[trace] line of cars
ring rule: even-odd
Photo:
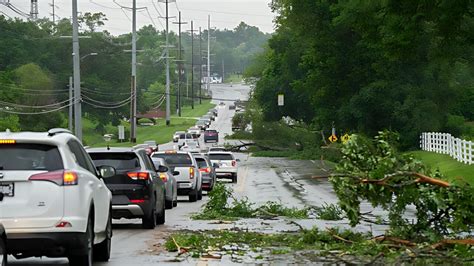
[[[18,258],[24,258],[33,256],[68,257],[71,265],[91,265],[93,261],[106,261],[110,258],[112,233],[112,219],[128,218],[140,218],[144,228],[153,229],[156,225],[165,223],[166,210],[178,206],[177,195],[187,195],[192,202],[202,199],[202,191],[209,191],[213,189],[218,175],[231,177],[236,183],[237,175],[237,162],[231,153],[226,152],[221,148],[212,148],[208,154],[192,153],[188,151],[158,151],[148,144],[127,148],[84,148],[77,138],[65,129],[53,129],[44,133],[22,132],[18,133],[0,132],[0,263],[6,262],[6,252]]]

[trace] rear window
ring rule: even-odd
[[[215,130],[206,130],[205,133],[217,133],[217,131]]]
[[[209,159],[212,160],[234,160],[234,157],[230,154],[209,154]]]
[[[104,165],[111,166],[118,170],[129,170],[134,169],[141,168],[139,159],[135,153],[89,153],[96,166],[102,166]]]
[[[181,139],[192,139],[192,135],[189,133],[185,134],[180,134],[179,137]]]
[[[52,171],[64,169],[61,156],[56,146],[39,144],[15,144],[13,145],[0,145],[0,170],[39,170]]]
[[[192,161],[191,157],[187,154],[163,154],[159,153],[161,154],[154,154],[153,157],[156,158],[163,158],[169,166],[175,167],[178,166],[192,166]]]
[[[207,168],[208,166],[206,160],[203,158],[195,158],[198,165],[198,168]]]

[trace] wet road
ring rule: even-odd
[[[114,220],[114,231],[111,260],[107,263],[100,263],[94,265],[154,265],[158,263],[175,265],[180,264],[186,265],[193,264],[197,265],[216,264],[233,264],[227,257],[217,261],[201,261],[197,260],[178,262],[171,262],[174,258],[175,254],[165,252],[161,246],[171,231],[184,229],[195,230],[213,229],[242,228],[254,231],[268,232],[289,231],[298,231],[298,226],[284,219],[264,221],[257,219],[245,219],[226,224],[217,224],[206,221],[193,221],[189,217],[200,210],[207,200],[207,196],[201,201],[193,203],[187,202],[187,197],[181,197],[178,207],[166,211],[166,222],[164,226],[159,226],[154,230],[145,230],[141,228],[141,220]],[[327,166],[323,163],[318,161],[292,161],[276,158],[260,158],[250,157],[246,154],[236,154],[241,161],[239,167],[238,180],[236,184],[229,183],[238,198],[246,197],[252,202],[259,204],[269,201],[279,202],[290,207],[321,206],[325,203],[336,203],[337,199],[332,191],[331,185],[325,180],[312,180],[310,175],[321,174]],[[219,107],[219,114],[217,120],[211,126],[220,132],[220,144],[206,144],[206,146],[223,145],[225,135],[231,134],[231,119],[235,112],[227,107],[232,102],[224,100],[246,100],[250,89],[246,86],[240,85],[212,85],[214,101]],[[68,265],[67,259],[31,258],[33,259],[16,260],[10,257],[12,265]],[[347,221],[324,221],[315,219],[297,220],[300,226],[309,228],[316,226],[323,228],[335,226],[347,227]],[[367,225],[361,225],[356,230],[377,232],[382,229]],[[173,148],[173,143],[168,143],[160,146],[160,150]],[[219,102],[225,102],[226,106],[219,106]]]

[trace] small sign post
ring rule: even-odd
[[[120,141],[121,143],[125,138],[125,127],[121,125],[119,126],[118,127],[118,138]]]
[[[284,94],[280,94],[282,93],[278,94],[278,106],[284,106]]]

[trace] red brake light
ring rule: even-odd
[[[29,180],[34,181],[47,181],[52,182],[60,186],[64,186],[77,185],[78,183],[78,177],[76,173],[70,171],[61,170],[57,171],[47,172],[45,173],[37,174],[30,176]]]
[[[232,162],[232,166],[235,167],[236,165],[236,161],[234,159]]]
[[[64,221],[59,222],[56,226],[57,228],[61,228],[72,227],[72,224],[70,222]]]
[[[167,175],[163,173],[160,173],[159,175],[163,182],[167,182],[168,180]]]
[[[193,179],[195,175],[195,172],[193,167],[190,167],[189,169],[190,179]]]
[[[134,203],[135,204],[139,203],[143,203],[146,201],[143,199],[133,199],[129,201],[131,202],[129,203]]]
[[[211,169],[208,167],[206,168],[200,168],[199,171],[201,172],[210,173]]]
[[[128,177],[134,180],[148,180],[150,178],[150,174],[147,172],[131,172],[127,173]]]

